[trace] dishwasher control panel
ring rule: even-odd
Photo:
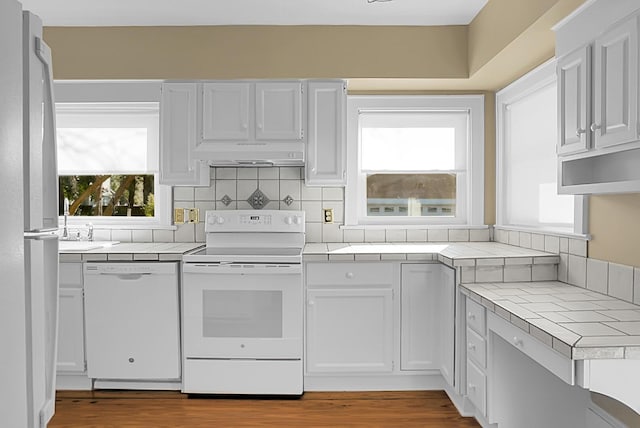
[[[177,274],[177,262],[133,262],[125,263],[103,262],[90,262],[84,264],[84,273],[89,275],[93,274],[102,275],[107,275],[111,274],[115,275],[130,274]]]

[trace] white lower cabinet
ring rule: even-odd
[[[312,372],[391,372],[393,368],[393,295],[390,283],[388,288],[357,288],[309,290],[307,294],[307,371]]]
[[[487,332],[486,311],[484,307],[467,297],[465,302],[466,314],[466,395],[469,400],[483,417],[487,417],[487,411],[488,407],[487,402],[488,381],[487,370],[487,348],[486,344]]]
[[[387,262],[336,262],[305,263],[306,291],[306,318],[305,387],[312,385],[310,391],[322,382],[320,389],[333,390],[340,388],[351,390],[384,389],[442,389],[442,375],[446,382],[453,383],[454,349],[454,278],[452,270],[440,264]],[[452,283],[444,284],[445,277]],[[331,377],[334,383],[325,381]]]
[[[421,370],[441,370],[446,378],[453,374],[453,331],[454,315],[453,298],[455,285],[452,278],[449,284],[443,278],[444,270],[448,268],[440,264],[403,264],[401,270],[400,292],[401,296],[401,312],[400,369],[408,371]]]
[[[86,372],[85,358],[84,327],[84,308],[83,295],[82,262],[75,263],[60,263],[59,276],[60,289],[59,294],[59,327],[57,361],[57,374],[75,373],[74,374]]]
[[[308,373],[334,373],[391,372],[393,368],[393,326],[394,267],[390,264],[352,263],[308,263],[307,268],[307,282],[306,369]]]

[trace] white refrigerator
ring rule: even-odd
[[[55,407],[55,377],[58,305],[58,196],[54,108],[52,92],[51,57],[49,49],[42,40],[42,23],[38,17],[22,10],[21,5],[14,0],[1,0],[0,8],[0,206],[4,211],[0,224],[0,424],[9,427],[45,427],[53,415]]]

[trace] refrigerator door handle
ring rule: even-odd
[[[52,69],[52,59],[51,50],[41,37],[35,37],[35,51],[36,55],[43,65],[44,77],[44,87],[43,100],[44,104],[43,115],[43,152],[44,169],[52,168],[44,173],[44,180],[52,180],[55,184],[55,188],[48,192],[44,192],[43,197],[43,220],[45,226],[53,227],[58,225],[58,188],[57,165],[57,151],[54,92]]]
[[[59,239],[59,237],[56,230],[52,230],[54,231],[45,231],[29,232],[25,232],[24,235],[24,239],[39,240],[55,240]]]

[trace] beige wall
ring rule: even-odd
[[[475,93],[482,92],[486,94],[485,223],[492,224],[495,220],[495,159],[494,92],[554,55],[554,38],[551,27],[585,0],[491,0],[470,26],[418,27],[295,26],[291,27],[157,27],[99,28],[95,27],[45,28],[45,38],[54,51],[54,74],[56,79],[190,79],[231,78],[348,78],[350,92],[372,91],[390,93],[436,91]],[[640,228],[636,225],[640,214],[640,194],[592,197],[590,207],[590,230],[593,238],[589,246],[589,257],[640,266]]]
[[[640,267],[640,192],[631,194],[591,196],[589,206],[589,228],[592,238],[588,247],[588,256],[594,258]]]
[[[54,78],[59,79],[211,79],[254,78],[366,78],[370,77],[399,79],[414,78],[468,78],[467,53],[467,26],[417,27],[313,26],[210,26],[203,27],[45,27],[45,38],[54,52]]]

